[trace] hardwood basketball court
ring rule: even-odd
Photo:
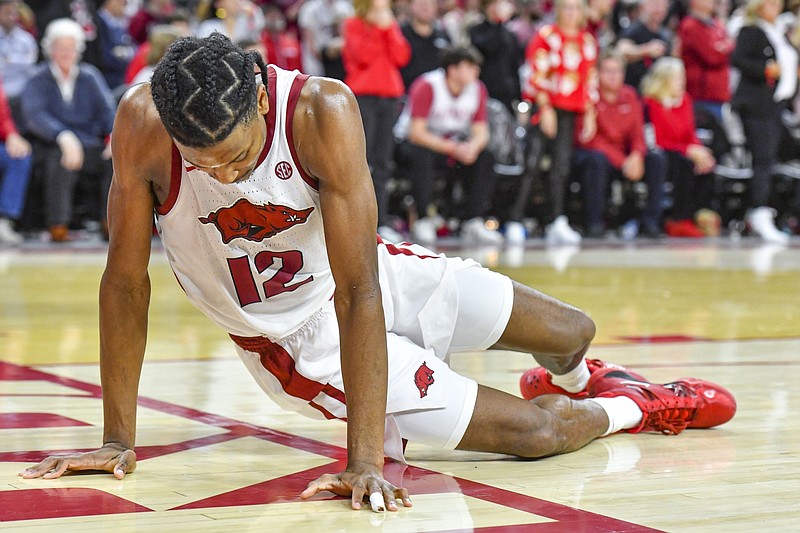
[[[384,514],[351,511],[347,500],[324,495],[305,502],[297,497],[306,484],[321,473],[341,471],[345,455],[345,424],[320,422],[282,411],[261,392],[237,357],[229,338],[189,305],[157,244],[151,261],[152,297],[148,348],[140,391],[136,472],[119,482],[109,474],[73,474],[54,480],[22,480],[16,473],[48,454],[96,448],[101,442],[102,418],[98,370],[97,291],[105,257],[105,247],[94,242],[58,247],[30,242],[20,250],[0,250],[0,530],[5,531],[289,531],[534,531],[549,532],[654,531],[788,531],[797,530],[800,511],[800,246],[778,247],[747,241],[589,243],[581,249],[546,249],[534,242],[524,250],[446,250],[451,254],[470,255],[524,283],[585,309],[599,325],[592,356],[630,366],[658,383],[687,375],[711,379],[731,389],[740,407],[732,422],[712,430],[690,430],[678,436],[620,434],[602,439],[573,454],[536,461],[458,452],[444,452],[409,444],[408,466],[388,462],[385,475],[394,483],[410,489],[415,507]],[[506,352],[455,354],[453,367],[485,384],[518,394],[519,375],[533,364],[530,356]]]

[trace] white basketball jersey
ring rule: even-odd
[[[394,130],[395,138],[406,140],[409,134],[411,119],[412,98],[416,91],[414,86],[425,84],[429,86],[432,94],[432,98],[427,117],[427,130],[439,136],[468,138],[471,134],[471,128],[483,101],[482,88],[482,83],[478,80],[465,86],[459,95],[453,95],[447,85],[445,70],[440,68],[421,75],[412,85],[410,96],[399,118]]]
[[[278,339],[292,333],[333,296],[334,284],[327,255],[316,180],[307,175],[298,163],[293,142],[292,123],[294,109],[307,76],[268,66],[269,111],[266,117],[267,139],[258,164],[250,178],[238,183],[223,184],[184,161],[177,149],[173,149],[172,181],[167,201],[157,208],[157,224],[168,259],[179,282],[192,303],[222,328],[235,335],[247,337],[262,336]]]

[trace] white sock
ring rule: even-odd
[[[606,432],[602,436],[606,436],[624,429],[628,429],[636,427],[642,422],[643,414],[639,407],[632,399],[625,396],[618,396],[616,397],[586,398],[590,401],[597,403],[607,414],[609,421],[609,426]]]
[[[590,372],[584,358],[577,367],[563,375],[556,375],[551,373],[552,379],[552,383],[571,393],[575,393],[583,391],[586,387],[590,377]]]

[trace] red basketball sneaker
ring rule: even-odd
[[[694,378],[684,378],[662,385],[642,381],[629,373],[610,368],[597,371],[590,379],[587,389],[590,397],[608,397],[625,396],[631,398],[641,409],[644,414],[641,424],[637,427],[625,431],[635,433],[642,431],[653,431],[668,434],[678,434],[688,428],[709,428],[725,423],[732,419],[736,411],[736,402],[731,393],[724,388],[708,381]]]
[[[524,399],[529,400],[542,395],[549,394],[559,394],[568,396],[574,399],[581,399],[589,397],[586,389],[576,393],[569,392],[559,386],[552,383],[552,376],[547,370],[542,367],[536,367],[527,371],[521,376],[520,383],[521,394]],[[638,380],[646,381],[644,377],[629,370],[622,366],[611,363],[607,363],[597,359],[585,359],[591,376],[603,369],[612,369],[624,372]]]

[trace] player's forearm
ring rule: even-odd
[[[383,446],[387,393],[388,369],[385,326],[380,291],[372,294],[356,295],[347,302],[336,301],[340,327],[342,371],[346,394],[348,415],[348,459],[351,465],[355,463],[368,463],[379,467],[383,462]]]
[[[138,393],[138,386],[146,343],[147,315],[150,293],[150,284],[147,276],[135,283],[122,279],[106,272],[101,282],[100,293],[100,364],[104,414],[104,428],[103,443],[115,442],[133,449],[135,442],[136,418],[136,404]]]

